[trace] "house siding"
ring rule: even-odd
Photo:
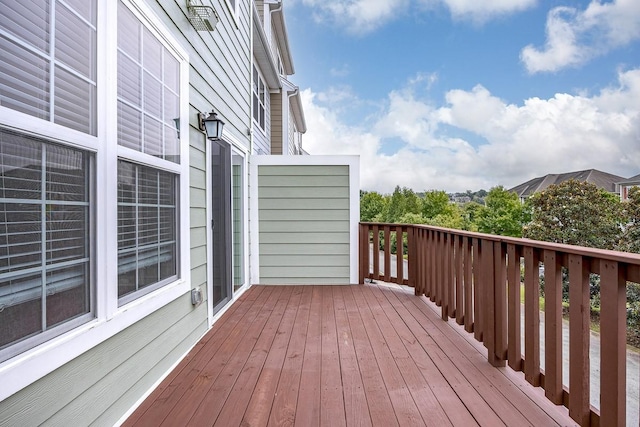
[[[283,138],[283,126],[282,103],[282,93],[275,93],[270,95],[271,99],[271,153],[274,154],[283,154],[283,148],[282,144]]]
[[[259,264],[260,284],[350,284],[349,234],[350,230],[350,206],[349,167],[338,165],[323,166],[295,165],[259,165],[258,171]]]
[[[113,425],[194,343],[206,330],[206,304],[193,309],[187,294],[92,349],[0,403],[0,426],[53,425]]]
[[[113,425],[188,351],[207,330],[207,303],[194,307],[187,293],[24,388],[0,402],[0,426],[45,425]],[[207,266],[207,193],[205,136],[198,128],[197,113],[214,109],[226,121],[225,132],[240,144],[250,147],[247,132],[251,122],[251,96],[250,77],[251,73],[250,2],[240,2],[236,26],[228,8],[216,8],[222,19],[213,32],[196,32],[188,21],[185,1],[165,1],[145,2],[188,53],[190,62],[189,81],[190,186],[189,193],[180,195],[190,199],[189,217],[182,219],[190,221],[190,255],[191,269],[191,288],[200,287],[206,300]]]

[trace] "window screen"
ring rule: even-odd
[[[89,154],[79,150],[63,147],[8,131],[0,130],[0,351],[10,345],[49,330],[91,311],[90,246]]]
[[[96,0],[77,0],[64,2],[51,0],[0,0],[0,98],[0,105],[92,135],[96,135],[97,122],[96,115]]]

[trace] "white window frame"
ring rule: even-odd
[[[243,275],[244,280],[239,289],[233,292],[235,294],[248,287],[249,279],[249,200],[248,181],[249,183],[248,171],[249,167],[248,162],[248,151],[243,146],[241,150],[237,145],[232,145],[232,168],[234,164],[233,156],[237,156],[241,159],[239,164],[242,166],[242,187],[243,191],[242,198],[242,209],[241,213],[242,231],[243,259]]]
[[[94,250],[91,262],[94,267],[95,282],[92,287],[95,304],[94,319],[1,363],[0,368],[0,402],[29,385],[190,291],[190,237],[189,222],[184,219],[189,217],[189,98],[189,56],[179,42],[172,37],[162,22],[146,4],[137,0],[121,0],[154,35],[180,62],[180,165],[159,159],[117,145],[117,93],[114,89],[117,84],[117,38],[102,29],[117,28],[118,1],[98,0],[97,68],[98,126],[97,136],[92,136],[0,106],[0,126],[20,132],[91,152],[95,158],[95,169],[90,179],[95,182],[95,191],[90,195],[95,213],[91,226],[95,233],[91,238]],[[178,280],[118,307],[117,272],[117,159],[138,161],[143,164],[179,174],[178,227]]]
[[[267,108],[267,96],[269,96],[269,92],[265,80],[259,67],[254,62],[252,71],[251,104],[251,114],[252,120],[258,130],[262,132],[263,135],[266,135],[267,129],[267,122],[269,118]],[[256,82],[258,86],[258,91],[257,96],[259,105],[258,106],[258,118],[260,109],[262,107],[264,111],[264,127],[261,126],[258,119],[253,115],[254,109],[253,101],[254,101],[254,82],[253,75],[254,77],[253,69],[257,70],[258,77],[258,81]],[[264,102],[260,102],[260,96],[259,92],[260,84],[262,84],[264,91]]]

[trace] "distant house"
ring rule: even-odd
[[[618,193],[618,184],[626,179],[625,178],[597,170],[593,169],[587,170],[557,174],[548,174],[544,176],[535,178],[512,188],[509,191],[517,193],[521,201],[525,201],[527,198],[536,193],[544,190],[551,185],[558,184],[573,179],[580,181],[592,183],[598,187],[612,193]]]
[[[628,200],[629,191],[632,187],[636,186],[640,186],[640,173],[630,178],[616,183],[617,193],[619,193],[622,201]]]

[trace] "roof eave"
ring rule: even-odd
[[[273,57],[270,52],[269,47],[264,29],[260,23],[261,21],[254,4],[252,8],[254,17],[253,22],[254,31],[253,32],[253,54],[265,80],[266,85],[271,89],[279,89],[281,86],[278,71],[275,63]]]

